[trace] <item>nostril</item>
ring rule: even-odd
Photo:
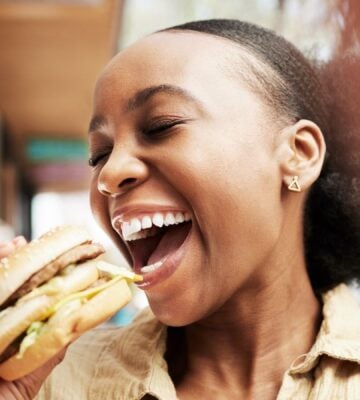
[[[136,183],[137,179],[135,178],[128,178],[126,179],[125,179],[120,183],[118,187],[121,188],[123,188],[127,186],[131,186]]]

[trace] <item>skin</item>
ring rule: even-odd
[[[96,86],[93,119],[89,136],[92,157],[99,158],[93,170],[91,189],[91,204],[95,217],[130,261],[130,256],[126,246],[111,226],[110,217],[117,208],[136,204],[166,206],[189,211],[192,218],[191,236],[185,255],[176,271],[166,280],[146,291],[153,312],[165,324],[184,327],[187,343],[187,366],[176,388],[179,399],[210,398],[275,399],[280,386],[283,374],[297,356],[308,351],[318,330],[320,307],[313,293],[306,270],[302,237],[302,214],[307,191],[319,175],[325,154],[325,145],[320,129],[310,121],[300,121],[294,124],[283,118],[274,118],[275,112],[238,77],[231,76],[224,67],[225,61],[234,48],[231,42],[204,34],[170,32],[151,35],[117,55],[105,69]],[[137,92],[146,88],[164,84],[175,85],[191,94],[192,100],[174,91],[156,94],[137,104],[131,100]],[[156,124],[177,121],[162,137],[152,138],[143,133]],[[300,177],[301,193],[290,192],[287,188],[294,174]],[[41,378],[31,375],[38,385]]]
[[[166,32],[151,35],[121,53],[107,66],[96,87],[94,113],[95,120],[100,121],[90,133],[90,148],[93,155],[101,155],[99,162],[92,172],[91,201],[94,213],[100,223],[128,257],[128,251],[110,226],[110,216],[119,207],[141,203],[175,206],[188,210],[192,217],[192,236],[185,256],[176,272],[165,281],[146,291],[152,311],[165,324],[185,327],[188,349],[188,367],[177,389],[179,398],[231,398],[272,399],[276,397],[284,373],[296,356],[309,350],[318,329],[320,308],[312,290],[306,270],[302,237],[302,214],[307,191],[319,175],[325,154],[325,144],[319,128],[308,120],[281,128],[273,117],[275,110],[270,110],[259,95],[252,92],[246,84],[224,72],[222,60],[233,48],[231,42],[203,34]],[[198,100],[194,102],[175,93],[159,93],[138,107],[129,109],[127,105],[139,90],[163,84],[180,86]],[[174,118],[183,122],[166,131],[166,136],[153,140],[142,133],[155,120],[170,120]],[[290,192],[287,188],[293,175],[299,175],[303,193]]]

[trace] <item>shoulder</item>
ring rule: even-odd
[[[296,367],[292,368],[292,372],[301,372],[313,367],[317,364],[319,357],[326,355],[326,356],[343,361],[353,362],[356,367],[360,365],[360,307],[351,289],[344,284],[340,284],[331,290],[326,292],[322,295],[323,303],[323,320],[318,335],[314,344],[308,353],[302,357],[303,362],[297,363]]]
[[[40,392],[36,398],[38,400],[78,398],[89,398],[89,389],[95,378],[98,382],[101,376],[105,380],[123,373],[130,363],[134,362],[134,354],[140,355],[144,350],[143,343],[157,331],[164,331],[163,326],[155,318],[149,309],[144,309],[128,327],[102,327],[94,329],[86,333],[70,346],[62,363],[57,366],[45,382]]]
[[[358,300],[356,299],[354,290],[350,287],[344,284],[340,284],[331,290],[327,291],[322,295],[323,301],[323,322],[320,333],[332,338],[347,341],[351,341],[353,344],[360,343],[360,308]]]
[[[351,289],[343,283],[322,295],[323,303],[323,319],[320,330],[314,344],[308,353],[297,358],[285,376],[285,382],[282,395],[278,399],[293,398],[287,395],[299,392],[320,400],[325,400],[332,398],[354,400],[360,399],[360,306]]]

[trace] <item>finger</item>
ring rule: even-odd
[[[42,366],[32,373],[38,379],[43,380],[49,375],[53,368],[63,360],[65,356],[67,349],[68,345],[67,347],[63,349],[57,354],[48,361]]]
[[[16,248],[22,247],[23,246],[27,243],[26,239],[22,236],[18,236],[16,237],[12,240],[12,241]]]
[[[14,250],[23,246],[27,243],[26,239],[22,236],[18,236],[8,242],[0,242],[0,259],[6,257],[14,251]]]
[[[31,399],[37,394],[46,378],[51,372],[57,364],[58,364],[64,359],[67,347],[59,353],[42,366],[28,375],[12,383],[16,383],[16,388],[22,399]],[[1,395],[0,399],[1,400]]]
[[[7,243],[1,242],[0,245],[0,259],[1,259],[8,256],[8,255],[12,253],[15,249],[16,248],[14,243],[12,242],[5,242]]]

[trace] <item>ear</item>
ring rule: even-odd
[[[278,138],[278,153],[283,183],[287,188],[295,175],[298,176],[298,181],[302,191],[306,190],[316,181],[320,174],[323,165],[326,152],[326,147],[323,135],[319,127],[314,123],[308,120],[301,120],[294,124],[284,129],[280,134]]]

